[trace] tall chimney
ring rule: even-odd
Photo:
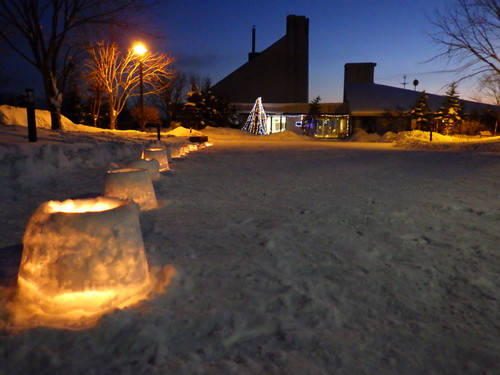
[[[252,50],[248,55],[248,61],[250,61],[254,58],[259,55],[259,54],[260,53],[255,51],[256,39],[256,28],[254,24],[252,27]]]
[[[253,25],[252,30],[252,53],[255,53],[255,48],[256,34],[256,30],[255,25]]]

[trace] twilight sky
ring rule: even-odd
[[[418,89],[442,95],[447,89],[442,87],[457,79],[454,75],[434,72],[448,69],[444,61],[429,63],[423,63],[438,53],[438,48],[427,34],[433,29],[429,18],[435,11],[437,5],[443,5],[451,0],[268,0],[206,0],[200,1],[168,0],[156,14],[157,21],[166,37],[163,48],[178,58],[177,66],[183,70],[195,72],[202,77],[209,76],[214,84],[247,61],[247,55],[251,48],[251,26],[256,25],[256,51],[262,51],[284,35],[286,31],[286,16],[290,14],[303,15],[309,18],[309,62],[310,66],[309,89],[310,100],[320,94],[323,102],[342,101],[343,74],[344,64],[350,62],[377,62],[374,82],[402,88],[403,76],[407,75],[408,88],[413,88],[412,82],[416,77],[420,82]],[[468,87],[463,85],[458,87],[461,96],[465,98]]]
[[[154,25],[154,30],[165,37],[159,42],[143,40],[151,49],[171,54],[177,59],[176,67],[188,73],[195,73],[202,78],[209,77],[214,84],[245,63],[251,48],[251,26],[256,25],[256,51],[262,51],[286,34],[286,16],[290,14],[303,15],[309,18],[309,100],[320,94],[323,102],[341,102],[342,98],[344,64],[350,62],[376,62],[375,82],[401,88],[405,74],[408,88],[413,89],[412,81],[416,78],[420,83],[417,89],[443,95],[447,85],[458,78],[453,73],[438,73],[449,68],[444,61],[424,62],[438,53],[439,49],[427,34],[433,30],[429,19],[435,12],[437,5],[442,6],[455,0],[226,0],[163,0],[158,8],[145,17],[134,21]],[[33,77],[33,69],[8,51],[0,50],[0,91],[20,93],[27,87],[37,87],[38,76]],[[474,96],[469,84],[460,84],[459,95],[465,99]]]

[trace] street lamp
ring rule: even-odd
[[[140,127],[142,131],[144,127],[144,111],[143,88],[143,63],[142,58],[143,56],[147,51],[146,47],[142,44],[138,43],[134,45],[133,49],[135,53],[136,54],[140,57],[139,60],[139,65],[140,87]],[[159,138],[159,130],[158,132],[158,140]]]

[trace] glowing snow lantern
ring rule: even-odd
[[[183,156],[182,153],[182,147],[177,145],[178,146],[174,146],[169,150],[171,150],[171,154],[172,158],[181,158]]]
[[[160,167],[159,162],[155,159],[138,159],[128,163],[127,166],[129,168],[139,168],[146,169],[151,180],[153,181],[157,181],[161,177],[159,169]]]
[[[67,327],[84,328],[95,323],[100,316],[116,308],[122,308],[146,298],[153,288],[145,255],[139,220],[139,210],[135,202],[106,197],[96,198],[45,202],[34,212],[27,225],[23,240],[23,253],[18,275],[17,295],[14,304],[14,319],[18,324],[31,326],[42,325],[57,327]]]
[[[107,171],[105,178],[104,195],[121,199],[129,199],[135,201],[139,206],[141,210],[147,210],[157,208],[158,205],[153,185],[146,169],[140,168],[121,168]]]
[[[190,144],[187,146],[189,151],[196,151],[198,150],[198,146],[194,144]]]
[[[167,153],[165,148],[163,147],[156,147],[154,148],[148,148],[143,151],[142,158],[145,159],[155,159],[159,162],[160,166],[160,171],[164,171],[169,170],[169,166]]]
[[[169,163],[172,162],[172,152],[170,148],[171,147],[167,147],[166,146],[165,151],[166,149],[167,159]]]

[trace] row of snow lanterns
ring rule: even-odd
[[[103,196],[92,198],[45,202],[35,211],[29,220],[23,238],[23,252],[17,280],[17,291],[12,308],[14,327],[23,328],[38,326],[73,328],[85,328],[93,325],[104,314],[117,308],[123,308],[147,298],[154,290],[161,291],[175,273],[175,269],[168,267],[151,271],[148,266],[140,227],[139,210],[156,209],[158,205],[152,182],[160,178],[160,172],[169,170],[169,160],[180,157],[208,143],[197,145],[192,144],[172,150],[164,147],[147,148],[142,152],[141,159],[132,161],[123,168],[107,170]]]

